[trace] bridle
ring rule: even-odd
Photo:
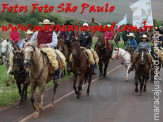
[[[45,67],[50,63],[45,64],[45,61],[44,54],[40,52],[39,60],[37,62],[38,64],[41,58],[41,54],[42,54],[43,64],[42,68],[38,76],[35,78],[32,73],[33,72],[31,68],[31,73],[30,74],[33,78],[36,83],[38,80],[39,80],[43,73],[45,69]],[[32,64],[31,60],[33,60],[33,54],[35,50],[36,50],[34,46],[30,45],[25,46],[27,47],[28,46],[33,48],[33,50],[32,55],[30,60],[26,59],[23,59],[30,62],[31,64],[31,66],[35,66],[35,64]]]

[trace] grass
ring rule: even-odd
[[[4,66],[0,66],[0,107],[8,106],[13,104],[19,100],[20,98],[16,84],[13,84],[10,82],[11,83],[9,87],[6,86],[5,81],[6,79],[5,70]],[[70,76],[66,75],[63,79],[60,79],[60,82],[64,82],[72,77],[72,72]],[[93,42],[92,46],[93,50],[96,42],[97,42],[97,38],[93,38]],[[46,84],[46,88],[53,86],[53,82],[48,82],[50,83]],[[124,48],[124,47],[123,43],[119,43],[119,47]],[[28,88],[28,96],[30,96],[30,88]],[[37,88],[36,93],[38,90]],[[114,46],[115,48],[115,43]],[[10,79],[11,81],[11,76]]]

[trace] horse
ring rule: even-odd
[[[9,80],[9,75],[11,74],[9,74],[12,69],[10,62],[12,57],[13,57],[13,53],[12,40],[11,42],[8,38],[7,40],[3,40],[1,44],[0,43],[1,49],[1,54],[0,59],[1,57],[0,63],[3,64],[4,64],[6,72],[6,86],[9,86],[10,85]],[[15,83],[15,81],[13,77],[12,79],[12,83]]]
[[[118,42],[120,41],[120,34],[119,36],[120,32],[118,31],[117,30],[116,34],[115,34],[113,39],[114,39],[116,46],[118,46]]]
[[[128,71],[131,65],[131,56],[129,52],[121,48],[115,48],[113,53],[112,58],[115,59],[122,58],[122,59],[124,62],[126,69],[126,81],[128,81],[128,73],[129,75]]]
[[[79,99],[81,95],[82,91],[82,87],[84,79],[85,77],[85,82],[89,81],[88,82],[87,95],[88,97],[90,90],[90,86],[93,73],[93,65],[89,64],[88,57],[85,52],[83,52],[80,46],[80,43],[77,41],[76,41],[72,43],[72,64],[73,80],[73,87],[77,96],[76,99]],[[79,76],[79,80],[78,91],[76,87],[77,79]]]
[[[135,87],[136,85],[135,90],[135,92],[138,92],[138,80],[140,84],[140,95],[142,95],[142,91],[146,92],[147,88],[146,90],[146,85],[149,78],[150,67],[148,65],[148,56],[145,52],[145,50],[140,50],[139,53],[139,55],[136,61],[135,66]]]
[[[17,46],[12,46],[14,47],[13,56],[13,74],[16,81],[16,82],[19,92],[20,97],[20,101],[18,106],[21,106],[23,102],[27,100],[27,91],[29,84],[28,74],[25,69],[23,64],[24,60],[24,56],[22,51],[17,48],[15,47]],[[23,88],[20,87],[23,85]]]
[[[39,117],[39,113],[43,108],[43,97],[45,88],[45,84],[49,82],[55,78],[55,75],[50,73],[49,70],[50,72],[49,68],[51,65],[46,55],[43,53],[36,47],[35,46],[36,43],[34,42],[28,42],[27,44],[26,42],[24,49],[23,48],[24,59],[24,63],[23,63],[25,67],[29,72],[30,85],[31,93],[31,100],[34,110],[35,108],[34,118],[38,118]],[[57,85],[54,80],[53,96],[49,107],[50,109],[54,107],[54,100],[56,92],[57,86],[59,85]],[[36,88],[36,86],[40,87],[38,99],[38,106],[35,104],[33,95],[34,95]]]
[[[106,77],[106,73],[109,61],[111,57],[112,51],[110,50],[109,49],[104,40],[104,37],[103,36],[99,36],[98,38],[98,42],[97,42],[95,50],[97,53],[99,57],[99,64],[98,62],[99,65],[100,77]],[[104,70],[103,67],[103,63],[104,65]]]
[[[69,62],[69,58],[68,49],[67,45],[64,43],[64,37],[62,36],[58,41],[58,49],[63,53],[66,58],[66,61]],[[63,70],[61,73],[61,78],[63,78],[66,74],[66,70]],[[67,62],[67,66],[68,68],[68,64]]]

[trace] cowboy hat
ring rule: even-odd
[[[83,26],[87,26],[88,27],[89,26],[88,23],[83,23]]]
[[[162,26],[159,26],[159,28],[162,28]]]
[[[144,34],[142,37],[143,38],[147,38],[147,35]]]
[[[52,22],[51,23],[48,19],[44,19],[46,20],[43,20],[43,22],[39,22],[40,25],[54,25],[56,23]]]
[[[33,34],[33,31],[29,30],[25,33],[28,34]]]
[[[109,27],[111,27],[111,25],[109,24],[106,25]]]
[[[130,37],[135,37],[133,33],[129,33],[130,34],[126,36]]]

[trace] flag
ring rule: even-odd
[[[126,25],[127,23],[127,14],[125,14],[124,18],[118,23],[118,27],[121,25]]]
[[[140,0],[135,3],[131,5],[130,6],[130,7],[133,12],[133,19],[132,17],[133,21],[133,26],[142,27],[143,25],[143,21],[146,21],[146,25],[153,25],[153,20],[152,11],[151,4],[151,0]]]

